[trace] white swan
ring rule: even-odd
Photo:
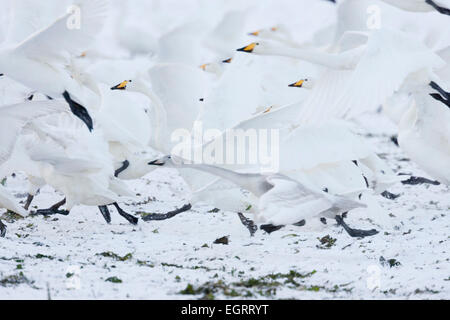
[[[186,164],[180,159],[173,160],[172,156],[167,156],[148,163],[151,165],[172,167],[179,168],[189,168],[210,173],[231,182],[240,187],[250,192],[253,196],[259,213],[257,217],[259,221],[278,226],[288,224],[302,224],[302,221],[317,217],[329,217],[334,218],[338,216],[338,222],[343,223],[340,214],[356,208],[365,207],[364,204],[338,196],[333,196],[327,193],[311,189],[300,182],[289,178],[280,174],[270,174],[266,175],[258,174],[247,174],[239,173],[213,166],[202,164]],[[346,229],[352,237],[361,237],[373,235],[377,233],[375,230],[366,231],[349,229],[346,225]]]
[[[89,105],[89,91],[71,78],[69,71],[64,68],[64,63],[67,63],[67,54],[78,55],[94,42],[96,34],[100,32],[106,11],[106,2],[102,0],[84,1],[77,3],[82,13],[81,25],[68,28],[68,20],[72,18],[70,12],[60,17],[47,27],[36,32],[20,43],[9,43],[3,44],[0,50],[0,69],[2,73],[19,82],[50,97],[55,98],[63,97],[68,103],[73,113],[78,117],[92,130],[93,126],[92,120],[86,108],[82,104]]]
[[[105,206],[114,204],[121,215],[132,223],[137,224],[137,219],[123,211],[117,204],[121,200],[120,196],[132,196],[132,192],[118,179],[114,177],[114,171],[113,162],[106,143],[101,134],[101,129],[91,135],[74,117],[69,114],[62,114],[39,119],[29,124],[20,137],[9,162],[5,164],[5,170],[23,171],[32,177],[39,178],[36,182],[41,183],[43,181],[65,194],[65,199],[47,210],[38,210],[38,213],[47,214],[68,214],[73,207],[80,204],[94,206],[99,206],[106,220],[110,221],[109,213]],[[62,205],[66,206],[67,210],[58,210]]]
[[[450,185],[450,96],[437,86],[432,85],[440,91],[433,90],[429,85],[419,86],[414,90],[409,109],[403,116],[399,124],[399,131],[398,140],[401,147],[418,165],[433,177],[446,185]]]
[[[372,32],[368,38],[357,47],[338,53],[330,53],[308,49],[298,49],[285,47],[267,42],[261,42],[253,43],[239,50],[256,54],[281,55],[309,61],[330,68],[320,78],[316,79],[314,88],[304,104],[298,120],[305,123],[319,121],[325,118],[345,118],[349,119],[367,111],[371,111],[381,105],[400,88],[408,76],[423,69],[443,67],[444,62],[423,44],[404,32],[388,29],[383,29]],[[394,67],[398,72],[390,72]],[[357,33],[365,38],[364,34]]]
[[[16,144],[19,136],[24,127],[31,121],[44,117],[50,114],[57,114],[65,111],[66,106],[56,102],[34,102],[18,104],[0,107],[0,170],[10,158]],[[0,208],[6,208],[20,214],[26,215],[26,211],[19,207],[11,196],[10,196],[5,188],[0,187]],[[5,236],[6,228],[0,220],[0,236]]]

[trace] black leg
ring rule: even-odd
[[[370,230],[365,230],[353,229],[348,226],[340,215],[336,215],[335,220],[336,218],[337,223],[343,227],[351,237],[359,237],[361,238],[378,234],[378,231],[374,229]]]
[[[90,131],[94,130],[93,129],[93,121],[86,108],[71,99],[70,95],[66,90],[63,94],[63,96],[66,101],[69,105],[72,112],[75,115],[84,122]]]
[[[59,202],[47,209],[43,209],[39,210],[36,211],[35,215],[45,215],[43,216],[59,214],[62,215],[69,215],[70,212],[66,210],[60,210],[58,209],[66,203],[66,199],[64,198],[63,200]]]
[[[450,9],[449,9],[442,7],[438,6],[433,0],[426,0],[426,3],[430,5],[434,8],[439,12],[442,14],[449,15],[450,15]]]
[[[107,207],[108,206],[100,206],[98,207],[101,213],[105,220],[108,224],[111,222],[111,218],[109,210]]]
[[[270,224],[260,225],[260,229],[270,234],[273,232],[277,231],[284,227],[283,225],[277,226]]]
[[[118,177],[119,174],[128,168],[130,164],[128,160],[125,160],[122,164],[122,166],[116,170],[114,176],[117,177]]]
[[[30,194],[29,193],[25,204],[24,207],[25,210],[28,210],[34,198],[34,196]]]
[[[151,214],[146,216],[142,218],[145,221],[157,221],[166,220],[172,218],[177,215],[184,212],[189,211],[192,207],[192,205],[190,204],[186,204],[188,205],[185,205],[181,208],[169,212],[164,214]]]
[[[251,237],[254,236],[254,235],[258,229],[258,228],[255,224],[251,219],[245,217],[242,213],[238,213],[240,220],[245,227],[249,230]]]
[[[7,229],[6,225],[0,220],[0,237],[5,237]]]
[[[117,210],[119,214],[132,224],[135,225],[139,224],[138,223],[138,218],[135,217],[129,214],[122,210],[118,204],[117,203],[113,203],[113,204]]]

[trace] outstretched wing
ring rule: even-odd
[[[361,113],[374,110],[381,105],[401,87],[409,75],[422,70],[441,67],[445,64],[442,59],[426,47],[423,43],[403,32],[386,28],[373,32],[369,38],[366,51],[353,71],[328,71],[317,83],[310,95],[305,102],[299,119],[300,123],[318,123],[331,118],[343,118],[350,119]]]
[[[6,161],[10,155],[21,131],[27,124],[37,118],[49,115],[58,112],[63,112],[68,110],[67,104],[57,101],[39,101],[37,102],[30,102],[19,104],[2,107],[0,109],[0,165]]]
[[[107,2],[104,0],[82,0],[68,8],[68,12],[59,18],[49,26],[34,33],[17,46],[16,50],[23,53],[28,56],[37,58],[44,57],[56,57],[65,52],[75,55],[79,55],[93,43],[97,35],[101,30],[107,14]]]

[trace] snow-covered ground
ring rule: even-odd
[[[253,238],[241,223],[236,213],[219,211],[214,213],[213,207],[198,205],[191,210],[166,221],[146,222],[140,220],[138,226],[132,226],[115,213],[111,225],[106,225],[96,207],[76,207],[69,216],[33,217],[15,221],[2,216],[7,221],[8,231],[6,238],[0,240],[0,299],[7,299],[181,299],[216,298],[321,299],[448,299],[450,295],[449,233],[450,223],[450,207],[449,188],[445,186],[423,185],[414,186],[398,184],[388,191],[401,196],[394,201],[378,197],[383,208],[378,219],[368,219],[350,214],[347,221],[351,226],[368,229],[375,227],[381,232],[377,235],[363,239],[353,239],[332,221],[316,232],[300,227],[288,227],[269,235],[259,230]],[[126,210],[137,215],[141,212],[164,212],[184,205],[188,197],[187,188],[175,170],[159,170],[138,181],[129,182],[136,191],[138,200],[130,201],[125,206]],[[380,114],[360,118],[369,140],[376,145],[380,154],[397,172],[427,176],[390,141],[390,134],[395,132]],[[44,209],[62,198],[46,186],[36,198],[34,205]],[[6,186],[24,202],[26,181],[22,175],[7,178]],[[215,239],[228,236],[229,244],[214,244]]]

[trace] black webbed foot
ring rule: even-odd
[[[361,238],[378,234],[378,231],[374,229],[368,230],[363,230],[350,228],[344,221],[342,217],[338,215],[337,214],[335,218],[337,222],[337,224],[342,226],[351,237],[359,237]]]
[[[427,178],[411,176],[409,179],[400,182],[405,185],[412,185],[427,184],[436,185],[440,185],[440,182],[427,179]]]
[[[32,215],[42,215],[47,216],[60,214],[58,215],[69,215],[70,211],[66,210],[55,210],[50,208],[48,209],[44,209],[36,210],[36,212]]]
[[[142,218],[145,221],[159,221],[166,220],[172,218],[181,213],[188,211],[192,208],[192,205],[190,204],[186,204],[188,205],[185,205],[181,208],[169,212],[164,214],[151,214],[146,216]]]
[[[251,238],[252,237],[253,237],[256,232],[259,229],[251,219],[245,217],[242,213],[238,213],[240,220],[245,227],[249,230]]]
[[[138,223],[138,218],[134,217],[134,216],[127,213],[123,210],[120,207],[117,203],[112,204],[114,205],[120,215],[126,219],[129,222],[134,225],[137,225]]]
[[[279,230],[285,226],[277,226],[270,224],[260,225],[260,229],[270,234],[274,232]]]
[[[58,209],[66,203],[66,199],[63,199],[63,200],[59,202],[47,209],[42,209],[38,210],[33,214],[36,215],[42,215],[46,216],[59,214],[62,215],[69,215],[70,211],[66,210],[60,210]]]

